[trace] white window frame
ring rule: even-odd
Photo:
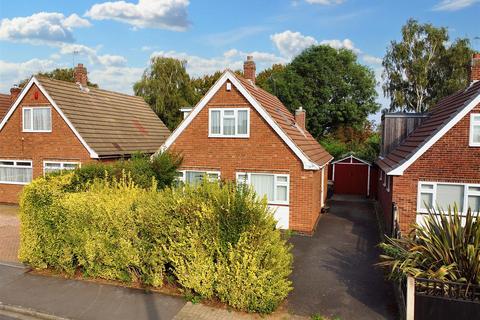
[[[428,213],[428,210],[421,208],[421,193],[428,193],[432,194],[432,203],[434,207],[433,209],[437,210],[437,185],[460,185],[464,187],[463,198],[464,196],[463,203],[463,211],[459,214],[466,214],[468,207],[468,196],[480,196],[480,192],[476,191],[469,191],[469,187],[480,187],[480,184],[463,183],[445,182],[418,181],[417,190],[417,213]],[[431,189],[421,189],[422,185],[431,185],[434,187]],[[442,208],[443,210],[447,210],[449,208]],[[476,211],[472,213],[477,213]]]
[[[52,132],[53,123],[52,116],[52,111],[50,106],[46,106],[48,107],[23,107],[22,110],[22,132],[28,132],[47,133]],[[46,109],[50,110],[50,129],[46,130],[34,130],[33,127],[33,118],[34,120],[33,114],[33,110],[37,110],[39,109]],[[30,128],[32,129],[25,129],[25,112],[26,110],[30,110]]]
[[[81,167],[81,163],[77,161],[56,161],[44,160],[43,163],[43,174],[45,177],[46,171],[45,173],[46,165],[51,163],[60,164],[60,169],[56,171],[70,170],[74,170],[69,168],[65,170],[64,166],[70,164],[77,165],[77,169]]]
[[[480,120],[476,120],[473,118],[478,117],[480,118],[480,113],[471,113],[470,115],[469,142],[469,146],[474,147],[480,147],[480,141],[478,142],[474,142],[473,139],[474,139],[473,134],[473,128],[477,126],[480,127]]]
[[[249,138],[250,134],[250,108],[209,108],[208,129],[208,133],[209,131],[208,137],[223,138]],[[225,135],[223,132],[223,126],[224,112],[227,111],[234,111],[235,126],[234,124],[235,133],[232,135]],[[247,111],[247,134],[237,134],[238,126],[238,111]],[[220,111],[220,133],[211,133],[211,120],[212,116],[211,115],[213,111]]]
[[[267,199],[268,204],[275,205],[289,205],[290,195],[290,174],[278,174],[267,172],[236,172],[236,179],[237,183],[246,183],[247,185],[251,185],[251,175],[267,175],[274,176],[274,188],[275,200],[272,201]],[[287,200],[277,200],[277,186],[287,186]],[[243,181],[238,177],[243,175],[247,175],[247,181]],[[278,181],[278,177],[286,177],[288,181],[282,182],[283,181]]]
[[[186,169],[184,170],[177,170],[178,173],[181,173],[181,175],[177,177],[177,181],[179,181],[183,183],[185,183],[186,175],[187,172],[201,172],[208,176],[210,174],[216,174],[218,175],[218,179],[216,180],[220,180],[221,176],[221,172],[220,171],[216,171],[199,169]],[[212,182],[215,180],[213,179],[208,179]]]
[[[32,169],[32,175],[31,180],[33,180],[33,169],[32,160],[22,160],[4,159],[0,159],[0,162],[13,162],[14,164],[13,166],[9,166],[0,164],[0,167],[17,168],[27,168]],[[23,185],[26,185],[30,183],[31,182],[20,182],[4,181],[0,180],[0,183],[3,184]],[[30,163],[30,166],[18,166],[17,163],[20,162]]]

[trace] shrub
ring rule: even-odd
[[[380,245],[385,253],[381,256],[382,262],[378,264],[389,269],[391,278],[402,278],[408,275],[444,281],[463,282],[469,284],[480,284],[480,219],[474,217],[470,209],[463,221],[456,207],[450,208],[445,212],[432,210],[424,220],[424,225],[415,225],[414,229],[408,237],[401,239],[393,239],[387,238],[387,242]]]
[[[135,281],[145,285],[160,286],[168,279],[176,281],[185,294],[193,299],[218,297],[222,301],[236,308],[248,311],[271,312],[287,295],[291,288],[291,283],[288,279],[292,266],[292,257],[289,246],[275,227],[275,222],[264,200],[259,199],[252,190],[244,186],[238,187],[232,183],[218,184],[205,181],[196,186],[186,185],[159,190],[154,179],[149,190],[137,185],[131,174],[123,174],[120,181],[107,175],[102,179],[94,179],[81,188],[70,188],[78,177],[77,171],[38,179],[25,187],[21,202],[21,260],[36,268],[51,268],[70,274],[80,271],[86,276],[130,282]]]

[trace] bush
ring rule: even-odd
[[[385,253],[381,256],[382,262],[378,264],[387,268],[390,273],[390,277],[396,279],[408,276],[420,277],[444,281],[461,282],[478,285],[480,284],[480,219],[473,216],[470,208],[462,222],[456,206],[445,212],[439,210],[438,216],[434,209],[424,220],[424,225],[415,225],[414,229],[408,237],[401,239],[393,239],[387,238],[387,242],[380,245]]]
[[[131,175],[123,173],[120,180],[107,176],[102,179],[94,179],[81,188],[69,188],[78,177],[77,171],[38,179],[26,186],[21,199],[21,240],[20,259],[36,268],[51,268],[71,275],[80,270],[84,276],[139,283],[152,286],[162,286],[166,279],[173,278],[189,297],[217,298],[237,309],[266,313],[273,311],[291,290],[291,283],[288,279],[292,269],[292,257],[289,246],[275,227],[275,222],[264,200],[260,200],[251,189],[229,183],[223,184],[204,182],[196,186],[187,185],[159,190],[154,179],[149,189],[138,186]]]

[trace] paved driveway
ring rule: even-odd
[[[288,299],[288,307],[291,312],[302,315],[311,315],[317,313],[323,316],[332,317],[338,316],[341,320],[356,319],[395,319],[396,310],[392,287],[389,282],[384,281],[382,271],[372,265],[378,261],[379,252],[376,246],[379,241],[379,237],[376,220],[372,203],[354,199],[329,200],[330,212],[320,219],[315,236],[309,237],[297,235],[292,237],[291,241],[294,245],[294,271],[292,277],[294,289]]]
[[[6,205],[0,205],[0,262],[18,262],[17,254],[19,246],[19,220],[17,215],[18,213],[18,206]]]

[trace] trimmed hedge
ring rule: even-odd
[[[174,279],[187,295],[195,295],[205,298],[217,298],[235,308],[247,311],[266,313],[273,311],[291,290],[291,283],[288,279],[292,269],[292,258],[290,246],[275,227],[275,222],[264,200],[260,200],[251,189],[229,183],[221,184],[204,182],[197,186],[188,185],[158,190],[155,180],[149,189],[138,187],[125,173],[120,180],[112,179],[95,180],[82,190],[73,191],[70,187],[75,177],[75,172],[38,179],[25,187],[21,200],[21,237],[20,260],[36,268],[50,268],[72,275],[76,272],[82,272],[84,276],[138,283],[156,287]]]

